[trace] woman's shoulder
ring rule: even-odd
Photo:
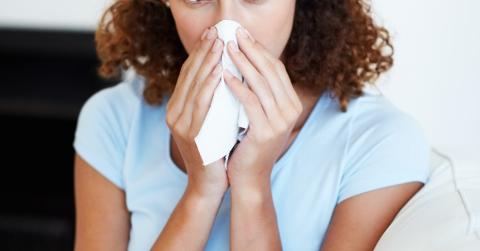
[[[124,186],[121,170],[129,132],[135,116],[142,100],[142,84],[138,78],[128,79],[113,86],[102,89],[93,94],[83,105],[79,114],[75,134],[73,145],[76,152],[94,168],[96,169],[120,188]]]
[[[99,90],[90,96],[82,106],[80,113],[88,112],[92,110],[118,113],[118,115],[131,113],[135,107],[140,103],[142,99],[143,79],[137,77],[126,79],[114,85]]]
[[[112,86],[101,89],[87,99],[81,108],[78,116],[75,137],[76,142],[97,137],[101,139],[113,138],[116,144],[125,144],[131,126],[141,106],[142,100],[142,95],[143,83],[142,79],[136,77],[134,78],[128,78]]]
[[[142,97],[144,83],[143,79],[139,77],[130,77],[112,86],[106,87],[96,92],[89,97],[82,106],[79,113],[78,120],[78,124],[87,123],[103,123],[112,126],[118,126],[127,127],[131,123],[142,104],[143,96]]]
[[[351,117],[352,129],[359,132],[369,130],[383,131],[396,130],[411,130],[419,132],[423,130],[418,120],[416,120],[414,116],[403,110],[395,104],[386,96],[380,93],[372,92],[364,92],[363,95],[353,100],[350,105],[351,109]]]
[[[395,104],[386,96],[382,94],[368,92],[363,95],[352,102],[352,117],[350,123],[348,148],[351,153],[356,152],[361,153],[370,149],[384,148],[381,151],[385,152],[385,156],[392,154],[392,152],[397,152],[405,154],[409,153],[411,157],[415,155],[419,158],[423,158],[427,156],[430,145],[426,132],[419,121],[411,114],[403,110]]]
[[[350,102],[351,114],[349,135],[346,147],[346,155],[342,168],[342,183],[338,198],[338,203],[354,195],[380,188],[412,181],[420,181],[424,183],[427,181],[429,172],[429,153],[430,145],[423,129],[419,122],[410,114],[402,110],[387,97],[381,94],[373,93],[366,93]]]
[[[412,115],[405,111],[395,104],[386,96],[380,92],[370,91],[366,90],[362,95],[350,100],[346,112],[341,112],[338,99],[330,96],[331,103],[324,114],[331,123],[333,127],[338,128],[343,132],[347,132],[353,137],[359,136],[365,134],[371,134],[372,132],[379,137],[385,136],[393,131],[405,132],[409,131],[411,133],[422,134],[423,130],[420,124]]]

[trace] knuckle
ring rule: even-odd
[[[286,69],[285,66],[280,60],[276,59],[275,59],[273,63],[274,67],[279,70],[282,71]]]
[[[206,105],[207,97],[203,93],[199,93],[195,99],[195,107],[202,107]]]
[[[253,93],[249,92],[243,92],[243,94],[242,95],[245,102],[246,103],[252,105],[256,104],[258,102],[257,98]]]
[[[269,70],[273,71],[272,72],[277,70],[277,68],[276,64],[267,60],[267,63],[266,63]]]
[[[188,139],[187,130],[185,130],[185,127],[181,125],[180,126],[177,122],[177,125],[175,127],[175,134],[183,141],[189,140]]]
[[[278,133],[283,133],[287,131],[289,127],[287,123],[283,122],[278,122],[280,123],[276,123],[276,128]]]
[[[174,119],[172,115],[167,113],[166,119],[166,123],[169,128],[172,129],[175,123]]]
[[[174,123],[173,125],[172,123],[172,127],[171,130],[173,134],[177,136],[181,136],[181,131],[180,127],[178,123]]]
[[[200,79],[198,75],[198,74],[193,78],[192,83],[192,87],[196,86],[200,83]]]
[[[265,102],[265,105],[267,110],[276,109],[278,108],[274,108],[275,104],[276,101],[275,101],[273,96],[269,95],[268,95],[264,102]],[[274,111],[277,112],[276,110]]]
[[[182,121],[178,121],[173,125],[172,132],[173,133],[183,140],[187,139],[186,138],[186,127],[185,127],[183,122]]]
[[[264,144],[270,141],[274,138],[274,134],[272,130],[266,130],[261,133],[257,134],[256,139],[257,143],[262,144]]]

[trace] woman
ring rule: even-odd
[[[392,66],[392,48],[387,30],[373,23],[368,4],[360,0],[172,0],[165,2],[154,0],[117,0],[106,12],[96,33],[97,50],[102,63],[100,71],[103,76],[113,76],[130,66],[141,76],[98,92],[87,101],[80,113],[75,139],[75,185],[77,218],[75,249],[80,250],[274,250],[371,250],[401,208],[428,180],[428,143],[416,121],[395,107],[384,97],[361,92],[366,83],[372,83]],[[221,160],[204,167],[193,139],[199,130],[222,72],[228,86],[245,107],[251,125],[247,133],[231,153],[226,171]],[[249,84],[246,88],[233,76],[217,66],[223,46],[212,26],[222,19],[236,20],[247,30],[237,32],[238,48],[228,46],[228,53]]]

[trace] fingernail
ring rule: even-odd
[[[212,52],[217,52],[221,50],[222,49],[222,45],[220,40],[218,39],[217,38],[212,48]]]
[[[215,27],[211,27],[207,35],[207,38],[210,40],[214,38],[216,34],[216,29]]]
[[[229,47],[235,52],[239,52],[239,49],[237,44],[233,41],[229,41]]]
[[[205,30],[202,35],[201,38],[201,40],[204,40],[209,30],[209,28],[205,29]]]

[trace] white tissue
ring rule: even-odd
[[[209,111],[208,111],[203,124],[195,140],[204,165],[207,165],[226,156],[225,163],[225,168],[227,168],[228,157],[231,150],[238,140],[242,140],[247,129],[249,122],[242,104],[238,100],[235,95],[226,84],[222,74],[221,79],[214,93]],[[228,42],[232,40],[237,44],[236,33],[236,28],[242,25],[232,20],[222,20],[215,25],[218,36],[224,43],[223,53],[221,57],[222,66],[243,82],[243,78],[240,72],[232,61],[226,47]]]

